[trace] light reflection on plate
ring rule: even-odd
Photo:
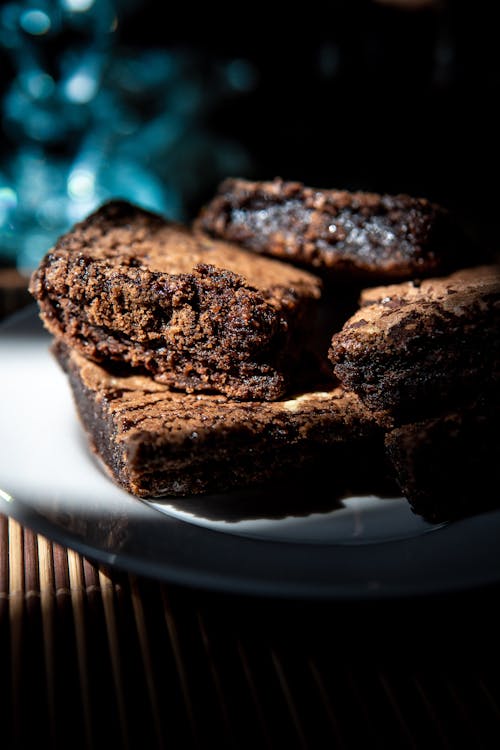
[[[340,507],[325,513],[315,512],[302,516],[292,515],[276,518],[269,517],[232,520],[224,520],[224,498],[208,498],[212,513],[208,517],[198,499],[159,501],[148,501],[152,507],[187,522],[194,523],[209,529],[268,541],[310,544],[365,545],[411,538],[438,529],[439,525],[431,525],[418,516],[412,513],[406,500],[400,497],[382,498],[375,495],[367,495],[358,497],[345,497],[340,502]],[[233,495],[231,503],[237,502]],[[214,507],[219,510],[218,514],[214,512]]]

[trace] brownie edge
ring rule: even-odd
[[[444,409],[458,407],[486,389],[494,390],[500,380],[500,266],[481,266],[461,270],[449,276],[368,289],[361,295],[361,307],[333,337],[329,354],[334,373],[346,389],[354,390],[369,408],[390,412],[398,422],[415,421],[441,413]]]
[[[214,197],[201,210],[195,221],[196,228],[218,238],[238,243],[252,251],[269,255],[324,272],[337,279],[345,280],[362,278],[379,282],[425,276],[462,266],[469,243],[462,229],[447,209],[426,199],[403,194],[393,195],[308,187],[299,182],[290,182],[277,178],[272,181],[255,182],[229,177],[221,183]]]
[[[281,476],[289,470],[309,466],[322,453],[335,465],[335,446],[347,447],[354,460],[372,445],[382,445],[382,433],[369,411],[364,408],[356,396],[337,387],[300,394],[276,402],[237,402],[219,394],[180,394],[146,376],[117,377],[56,340],[52,351],[68,376],[78,413],[87,434],[90,446],[116,483],[137,496],[148,497],[195,495],[243,487]]]
[[[423,421],[403,425],[387,433],[385,440],[386,452],[397,482],[414,512],[432,522],[448,521],[498,508],[500,504],[498,489],[500,482],[500,432],[498,428],[500,413],[499,401],[496,393],[482,395],[471,403],[465,403],[460,408]]]

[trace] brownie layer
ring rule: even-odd
[[[201,211],[195,222],[197,228],[214,236],[238,243],[253,251],[286,259],[304,266],[334,272],[336,277],[374,278],[383,281],[429,275],[442,269],[459,267],[466,243],[462,233],[446,209],[423,198],[416,198],[406,195],[382,195],[374,193],[310,188],[298,182],[286,182],[280,179],[268,182],[254,182],[231,178],[222,182],[216,195]]]
[[[329,355],[334,372],[346,389],[354,390],[371,409],[391,412],[396,421],[409,421],[442,412],[446,405],[460,405],[485,389],[499,383],[500,370],[500,266],[482,266],[463,270],[446,277],[426,280],[420,283],[411,282],[366,290],[361,298],[362,306],[333,338]]]
[[[463,405],[460,410],[427,420],[401,426],[389,432],[385,438],[386,451],[393,468],[396,480],[409,502],[414,512],[433,522],[442,522],[500,507],[500,462],[499,401],[496,393]]]
[[[306,344],[304,338],[311,340],[316,305],[321,295],[321,282],[313,275],[274,260],[258,257],[230,244],[195,235],[185,228],[124,202],[111,202],[74,227],[43,259],[32,277],[30,291],[38,302],[44,323],[50,332],[94,361],[123,363],[148,371],[159,381],[187,391],[215,390],[239,399],[276,399],[284,393]]]
[[[60,341],[56,341],[52,350],[68,375],[77,409],[93,450],[104,463],[114,480],[127,490],[138,496],[180,496],[220,491],[249,485],[282,475],[286,471],[306,466],[327,449],[331,470],[335,473],[335,446],[347,447],[354,461],[359,456],[361,462],[364,449],[373,443],[379,445],[382,440],[381,430],[356,396],[339,388],[302,393],[276,402],[237,402],[219,394],[180,394],[146,376],[118,377],[70,349]]]

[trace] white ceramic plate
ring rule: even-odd
[[[0,325],[0,510],[32,529],[99,562],[171,582],[229,592],[302,598],[366,598],[437,593],[483,585],[500,581],[500,556],[496,548],[500,532],[500,511],[437,526],[430,525],[412,513],[404,497],[383,497],[367,482],[368,491],[340,499],[334,491],[334,466],[328,484],[311,484],[309,479],[252,490],[210,496],[147,502],[135,498],[114,485],[91,454],[76,415],[68,383],[49,351],[50,338],[44,331],[33,306]]]

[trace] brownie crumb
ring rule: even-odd
[[[275,260],[258,257],[231,244],[202,237],[181,226],[125,202],[109,202],[62,237],[45,256],[31,278],[30,291],[39,304],[42,320],[49,331],[85,356],[99,363],[117,362],[147,371],[158,381],[189,392],[202,391],[220,392],[237,399],[277,399],[287,391],[313,336],[316,307],[321,296],[322,282],[314,275]]]

